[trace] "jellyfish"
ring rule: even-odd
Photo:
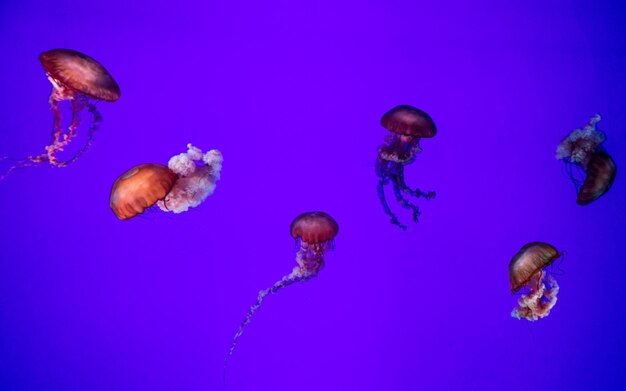
[[[391,223],[404,230],[408,227],[401,224],[397,217],[388,205],[384,191],[385,185],[392,183],[395,198],[402,207],[411,210],[414,222],[418,222],[420,211],[418,207],[404,197],[402,193],[418,198],[422,197],[428,200],[435,198],[435,191],[424,192],[419,189],[412,189],[406,185],[404,174],[404,167],[415,160],[415,154],[422,152],[419,144],[420,138],[431,138],[435,136],[437,130],[433,120],[428,114],[414,107],[407,105],[400,105],[384,114],[381,120],[381,125],[392,133],[385,138],[385,144],[379,147],[375,168],[378,178],[377,193],[385,212],[391,219]]]
[[[515,293],[523,288],[527,288],[527,293],[521,295],[518,301],[518,306],[512,311],[511,316],[518,319],[524,318],[530,321],[534,321],[547,316],[556,303],[559,287],[556,281],[546,267],[562,255],[558,253],[557,249],[549,244],[541,242],[532,242],[524,245],[521,249],[512,259],[509,265],[509,273],[511,292]]]
[[[127,220],[142,213],[147,209],[157,205],[159,209],[166,212],[181,213],[199,205],[210,195],[214,192],[216,182],[220,177],[223,158],[221,152],[214,149],[206,153],[191,144],[187,144],[188,151],[175,156],[170,159],[167,166],[159,164],[143,164],[132,168],[120,176],[113,185],[110,196],[110,206],[116,216],[122,220]]]
[[[47,76],[53,87],[48,100],[53,113],[53,126],[50,144],[46,146],[44,153],[20,159],[15,159],[4,157],[0,160],[10,160],[16,163],[0,175],[0,181],[17,169],[35,166],[46,162],[55,167],[64,167],[76,161],[93,144],[95,132],[102,117],[96,108],[97,102],[101,100],[112,102],[118,101],[120,94],[120,90],[118,85],[106,69],[94,59],[82,53],[68,49],[56,49],[41,53],[39,57]],[[58,153],[63,151],[77,134],[77,129],[80,123],[80,112],[87,110],[91,118],[85,145],[67,160],[59,160]],[[61,110],[58,104],[62,101],[70,101],[72,109],[71,122],[65,132],[63,128]]]
[[[605,134],[597,129],[597,123],[602,119],[597,113],[584,128],[572,131],[560,142],[557,148],[556,158],[565,162],[567,172],[575,187],[577,195],[577,204],[583,206],[588,204],[600,197],[608,191],[616,176],[616,165],[612,158],[601,147],[606,138]]]
[[[253,315],[260,307],[265,297],[270,294],[275,294],[280,290],[294,283],[307,281],[316,276],[324,265],[324,255],[327,250],[333,247],[333,241],[338,232],[338,224],[331,216],[323,212],[308,212],[301,214],[294,219],[290,227],[290,234],[296,241],[298,248],[296,255],[297,264],[290,273],[277,282],[271,287],[259,292],[255,304],[250,308],[246,317],[243,321],[234,337],[228,353],[224,361],[224,380],[228,362],[244,329],[250,322]]]

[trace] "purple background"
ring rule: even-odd
[[[294,243],[287,230],[292,219],[303,211],[324,210],[341,225],[335,248],[318,278],[270,296],[244,333],[230,363],[228,389],[370,390],[411,389],[626,389],[625,183],[619,175],[609,194],[585,208],[576,205],[574,190],[554,157],[557,143],[572,129],[584,126],[593,114],[602,113],[607,149],[621,168],[626,142],[626,10],[620,2],[528,2],[506,6],[495,3],[384,1],[302,4],[290,1],[163,2],[48,2],[19,0],[0,3],[0,85],[2,89],[0,154],[20,156],[41,152],[49,137],[52,119],[47,102],[50,87],[37,57],[42,51],[63,46],[85,52],[104,64],[122,87],[121,100],[97,105],[105,118],[93,147],[78,163],[66,169],[39,168],[19,171],[0,184],[0,390],[208,390],[222,388],[222,363],[236,329],[261,288],[268,287],[295,266]],[[204,149],[217,148],[224,153],[224,167],[215,194],[197,209],[181,215],[154,213],[125,222],[117,220],[107,205],[111,185],[122,172],[142,162],[164,163],[191,142]],[[374,158],[386,132],[378,125],[381,114],[402,102],[427,110],[440,128],[436,138],[422,141],[423,152],[406,171],[409,185],[438,192],[435,201],[418,201],[424,215],[417,226],[389,194],[391,205],[409,229],[406,233],[391,225],[377,200]],[[509,292],[507,265],[523,243],[544,240],[567,252],[558,303],[550,316],[533,324],[509,317],[516,300]]]

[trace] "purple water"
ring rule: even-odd
[[[47,100],[51,87],[37,58],[42,51],[60,47],[82,51],[101,62],[121,86],[121,100],[97,105],[104,118],[93,147],[69,168],[40,167],[18,171],[0,183],[0,390],[431,390],[626,389],[625,186],[619,171],[626,160],[626,9],[621,2],[419,2],[181,2],[49,2],[24,0],[0,2],[0,87],[0,155],[23,156],[41,152],[51,136],[52,116]],[[118,220],[109,208],[109,192],[117,176],[140,163],[166,163],[171,156],[185,151],[187,143],[224,153],[223,169],[215,193],[196,209],[179,215],[151,212],[126,222]],[[387,193],[390,204],[408,230],[391,225],[377,198],[374,160],[387,132],[378,124],[382,114],[397,104],[411,104],[429,113],[439,128],[436,137],[420,142],[423,151],[406,171],[408,185],[438,192],[435,200],[417,202],[422,212],[419,224]],[[316,210],[328,212],[340,224],[335,246],[318,277],[268,296],[242,336],[229,363],[228,382],[223,385],[222,364],[236,330],[261,289],[268,288],[297,265],[289,225],[299,213]],[[508,263],[523,244],[542,240],[565,252],[558,302],[548,317],[533,323],[510,318],[517,298],[509,293]],[[575,191],[555,157],[556,145],[569,131],[585,125],[596,112],[603,118],[598,127],[607,134],[606,148],[618,166],[617,180],[606,195],[586,207],[577,206]],[[84,125],[73,147],[85,141]]]

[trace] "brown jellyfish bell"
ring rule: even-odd
[[[426,112],[409,105],[399,105],[386,112],[381,119],[381,125],[392,133],[385,138],[385,144],[379,147],[375,170],[379,179],[377,189],[379,199],[386,214],[391,217],[391,223],[403,229],[408,228],[401,224],[396,216],[388,205],[384,191],[384,186],[391,182],[396,199],[401,206],[412,211],[414,221],[418,222],[420,214],[419,208],[404,197],[402,193],[418,198],[422,197],[429,200],[435,197],[435,191],[424,192],[419,189],[411,189],[406,184],[404,176],[404,167],[414,161],[416,154],[422,152],[419,144],[420,138],[431,138],[436,135],[437,129],[433,120]]]
[[[547,316],[556,303],[559,287],[556,281],[545,268],[561,256],[555,247],[549,244],[541,242],[531,242],[522,247],[520,251],[513,257],[509,265],[509,273],[511,292],[515,293],[524,287],[528,288],[529,294],[522,294],[518,301],[518,306],[512,311],[511,316],[519,319],[524,318],[530,321],[534,321]]]
[[[97,127],[102,118],[95,105],[100,100],[111,102],[117,101],[120,96],[120,88],[110,74],[102,65],[92,58],[80,52],[68,49],[54,49],[42,53],[39,59],[53,88],[49,98],[49,103],[53,113],[53,126],[50,144],[45,147],[45,153],[20,159],[1,158],[0,160],[15,160],[15,164],[0,175],[0,181],[17,169],[35,166],[47,162],[52,166],[64,167],[74,162],[92,145]],[[91,120],[85,145],[69,159],[62,161],[56,155],[65,149],[77,134],[77,129],[80,123],[80,113],[86,109],[90,113]],[[67,100],[71,101],[72,117],[70,125],[65,133],[62,124],[62,116],[59,103]]]
[[[271,287],[260,291],[254,305],[250,308],[248,313],[235,335],[228,353],[224,361],[224,381],[226,377],[227,362],[232,355],[238,340],[241,336],[246,325],[250,323],[252,316],[260,307],[265,297],[270,294],[274,294],[280,290],[294,283],[308,280],[316,276],[324,264],[324,252],[333,246],[333,241],[338,232],[338,224],[331,216],[324,212],[308,212],[301,214],[294,219],[290,226],[290,233],[299,246],[296,256],[296,261],[299,265],[294,267],[291,273],[285,276]]]
[[[577,204],[583,206],[588,204],[594,201],[603,195],[608,191],[614,180],[616,175],[616,165],[612,158],[604,151],[594,153],[587,166],[585,179],[578,193],[577,200]]]
[[[381,125],[388,130],[399,135],[423,138],[431,138],[436,135],[437,129],[433,120],[427,113],[419,109],[409,105],[399,105],[386,112],[381,119]]]
[[[124,173],[116,180],[112,188],[110,198],[110,207],[118,218],[122,220],[126,220],[144,212],[144,210],[156,204],[158,200],[163,200],[173,187],[177,179],[177,175],[166,166],[158,164],[143,164],[132,168]]]

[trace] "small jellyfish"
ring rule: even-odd
[[[197,206],[213,193],[220,175],[223,159],[220,151],[214,150],[204,153],[192,144],[188,144],[188,151],[175,156],[170,159],[167,167],[159,164],[145,164],[134,167],[123,174],[116,180],[112,188],[110,198],[110,207],[119,219],[126,220],[144,212],[148,208],[156,204],[162,211],[180,213]]]
[[[534,321],[547,316],[556,303],[559,286],[546,267],[562,255],[558,253],[557,249],[549,244],[541,242],[532,242],[525,245],[512,259],[509,265],[510,290],[514,294],[524,287],[529,291],[521,296],[518,301],[518,306],[512,311],[511,316],[518,319],[524,318],[530,321]]]
[[[418,222],[420,214],[419,208],[404,197],[402,193],[415,197],[422,197],[429,200],[435,197],[435,191],[424,192],[418,189],[413,190],[406,185],[404,175],[404,167],[414,161],[416,153],[422,152],[419,144],[420,138],[433,138],[437,132],[435,124],[431,117],[426,113],[414,107],[407,105],[400,105],[384,114],[381,120],[381,125],[392,133],[385,138],[385,144],[379,147],[378,156],[375,167],[376,173],[379,178],[377,188],[378,196],[385,212],[391,219],[391,223],[398,226],[402,229],[408,228],[401,224],[387,203],[383,187],[391,182],[396,199],[401,206],[412,211],[414,221]]]
[[[249,311],[234,337],[229,351],[224,361],[224,379],[225,379],[227,364],[246,325],[250,323],[252,316],[260,307],[265,297],[269,294],[274,294],[280,290],[294,283],[305,281],[317,276],[319,271],[324,265],[324,254],[328,249],[333,247],[333,241],[338,232],[338,224],[331,216],[323,212],[307,212],[296,217],[290,225],[290,234],[296,241],[298,248],[296,259],[298,265],[294,267],[291,273],[285,276],[271,287],[260,291],[256,301]]]
[[[615,179],[616,171],[616,166],[613,160],[601,147],[606,138],[605,134],[597,129],[597,124],[601,119],[600,115],[595,115],[583,129],[576,129],[569,134],[558,144],[556,158],[565,162],[567,172],[575,187],[577,195],[577,204],[583,206],[588,204],[597,199],[607,192]]]
[[[120,90],[118,85],[106,69],[94,59],[82,53],[67,49],[56,49],[41,53],[39,59],[53,88],[48,100],[53,113],[53,126],[50,144],[45,147],[45,152],[39,155],[33,155],[22,159],[0,158],[0,160],[12,160],[16,163],[0,175],[0,181],[17,169],[35,166],[46,162],[55,167],[65,167],[77,160],[92,144],[94,139],[94,134],[102,117],[96,108],[96,103],[101,100],[112,102],[118,101],[120,94]],[[86,144],[68,160],[59,160],[57,154],[65,149],[73,138],[77,135],[77,129],[80,123],[80,113],[87,108],[91,118]],[[59,105],[60,101],[70,101],[72,109],[71,123],[65,133],[63,128],[61,111]]]

